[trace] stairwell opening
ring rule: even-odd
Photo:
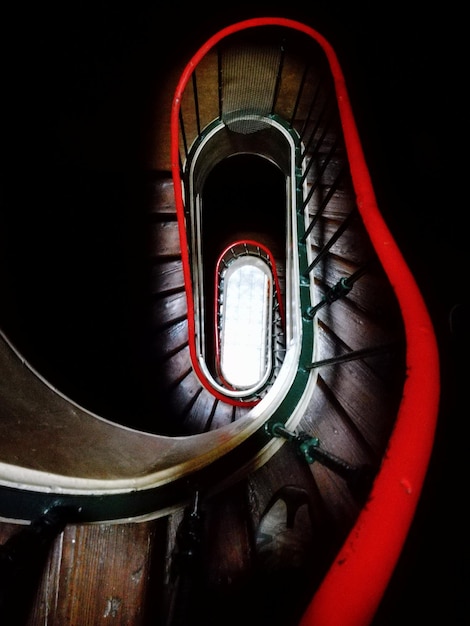
[[[250,240],[259,242],[269,250],[275,259],[277,272],[283,278],[285,274],[286,216],[286,183],[284,175],[277,165],[262,156],[253,154],[237,154],[223,160],[214,167],[207,178],[202,191],[202,255],[204,294],[204,349],[207,367],[215,379],[218,375],[216,357],[220,347],[215,345],[217,335],[214,331],[218,323],[215,291],[217,283],[217,261],[224,250],[234,242]],[[243,361],[239,361],[238,369],[243,368]]]

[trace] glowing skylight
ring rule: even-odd
[[[271,337],[270,322],[271,292],[271,276],[266,264],[258,265],[253,263],[253,257],[246,257],[235,262],[225,275],[220,360],[222,375],[229,384],[235,387],[242,388],[255,386],[262,380],[267,371]]]

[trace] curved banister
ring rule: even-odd
[[[326,56],[333,79],[339,113],[358,209],[378,257],[394,290],[401,309],[407,342],[406,353],[407,376],[397,420],[381,467],[368,500],[337,557],[314,596],[301,621],[301,626],[365,626],[370,623],[392,574],[401,551],[417,506],[433,445],[439,401],[439,358],[433,327],[426,307],[415,281],[378,209],[371,180],[358,134],[342,71],[335,52],[325,38],[312,28],[291,19],[268,17],[242,21],[218,32],[199,49],[185,68],[177,87],[172,109],[171,122],[172,141],[171,158],[177,210],[180,219],[184,221],[184,210],[178,140],[180,107],[182,94],[194,70],[203,57],[224,38],[241,30],[264,26],[280,26],[303,33],[318,43]],[[180,231],[186,285],[190,285],[188,246],[184,232]],[[191,325],[194,318],[194,303],[188,290],[188,318]]]

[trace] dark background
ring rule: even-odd
[[[1,202],[8,204],[32,203],[39,215],[46,211],[51,197],[60,189],[64,197],[64,211],[82,172],[93,171],[111,177],[144,167],[148,157],[152,104],[165,64],[194,52],[217,29],[235,21],[259,15],[279,15],[304,21],[328,38],[340,59],[380,208],[421,289],[435,326],[441,355],[442,383],[441,406],[434,450],[419,507],[404,550],[373,626],[409,626],[433,622],[455,626],[468,624],[467,459],[468,408],[463,404],[464,358],[468,353],[468,308],[464,273],[468,266],[466,225],[468,173],[462,170],[467,158],[465,97],[467,76],[461,27],[464,12],[451,3],[329,2],[325,0],[282,7],[273,3],[208,7],[205,2],[187,7],[150,3],[80,3],[4,5],[0,12],[1,70]],[[82,130],[87,129],[88,139],[83,141]],[[96,151],[89,135],[96,138]]]

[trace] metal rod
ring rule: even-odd
[[[366,264],[348,277],[341,278],[333,287],[329,288],[323,297],[315,306],[311,307],[307,310],[306,314],[309,319],[313,319],[316,313],[324,306],[332,303],[348,294],[352,288],[354,284],[367,270],[369,263]]]
[[[305,367],[308,369],[313,369],[325,366],[333,365],[350,361],[363,359],[377,355],[393,351],[397,344],[389,344],[380,346],[361,349],[348,352],[348,353],[333,357],[316,361]]]
[[[188,145],[185,127],[183,116],[181,109],[180,108],[179,114],[179,118],[181,134],[182,137],[185,156],[187,158],[189,150],[188,149]]]
[[[304,276],[307,277],[313,269],[328,252],[334,244],[339,238],[347,228],[352,218],[355,214],[355,209],[353,209],[349,215],[345,219],[334,234],[316,257],[304,272]]]
[[[201,134],[201,127],[200,116],[198,96],[198,92],[196,74],[196,70],[192,74],[192,80],[195,112],[197,128],[197,135],[200,136]]]
[[[333,117],[333,113],[328,106],[330,99],[330,92],[324,100],[322,110],[321,110],[314,128],[311,133],[309,138],[305,144],[303,154],[302,156],[306,154],[310,150],[310,146],[313,140],[315,135],[320,126],[322,121],[328,111],[330,115],[326,122],[323,125],[323,131],[321,135],[320,139],[317,143],[316,147],[322,143],[329,129],[329,123]],[[313,102],[311,107],[313,109]]]
[[[341,477],[346,481],[354,496],[361,500],[366,498],[371,486],[375,471],[370,465],[354,466],[336,456],[325,449],[321,448],[319,439],[304,432],[297,433],[290,431],[281,423],[266,424],[266,431],[273,436],[283,438],[294,444],[297,449],[298,454],[301,456],[310,464],[317,462],[331,470]]]
[[[341,168],[339,173],[330,187],[326,196],[322,201],[320,206],[315,215],[314,221],[316,221],[328,204],[337,189],[346,169],[346,164],[344,163]],[[302,204],[302,211],[310,201],[312,196],[319,184],[322,176],[334,153],[337,147],[337,141],[333,145],[328,158],[324,162],[315,180]],[[305,242],[308,235],[311,231],[314,225],[315,224],[311,224],[304,235],[303,242]]]

